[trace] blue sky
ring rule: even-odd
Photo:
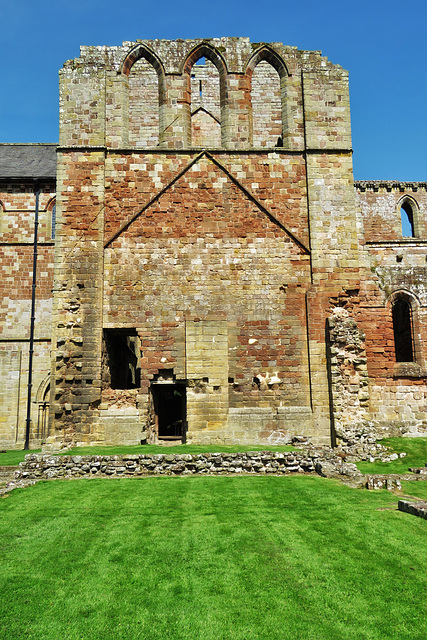
[[[279,41],[302,49],[321,50],[331,61],[349,69],[355,179],[427,180],[427,40],[425,31],[427,22],[427,0],[380,0],[349,2],[343,0],[305,1],[269,0],[254,2],[250,0],[217,0],[213,2],[184,2],[177,0],[122,2],[107,0],[0,0],[0,53],[2,62],[0,76],[0,142],[56,142],[58,138],[58,71],[66,59],[78,57],[80,45],[119,45],[124,41],[159,38],[167,39],[228,36],[247,36],[253,41]]]

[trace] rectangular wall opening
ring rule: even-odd
[[[153,383],[151,388],[152,392],[156,423],[158,440],[185,442],[186,422],[186,389],[185,384],[176,382],[160,382]]]
[[[136,389],[140,387],[140,342],[139,338],[134,331],[129,330],[111,329],[105,329],[104,334],[102,372],[103,385],[112,389]]]

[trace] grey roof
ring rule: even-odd
[[[0,179],[10,179],[49,178],[56,179],[56,149],[58,145],[53,143],[43,144],[34,143],[30,144],[25,144],[18,143],[14,144],[0,144]]]

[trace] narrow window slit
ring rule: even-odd
[[[412,208],[408,202],[404,202],[400,208],[402,236],[405,237],[415,237],[414,228],[414,219],[413,212]]]
[[[394,337],[396,362],[414,362],[413,331],[412,308],[408,301],[398,298],[394,303],[392,309],[392,313]]]

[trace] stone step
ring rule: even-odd
[[[7,482],[13,479],[14,473],[15,471],[19,469],[19,466],[0,466],[0,482]]]

